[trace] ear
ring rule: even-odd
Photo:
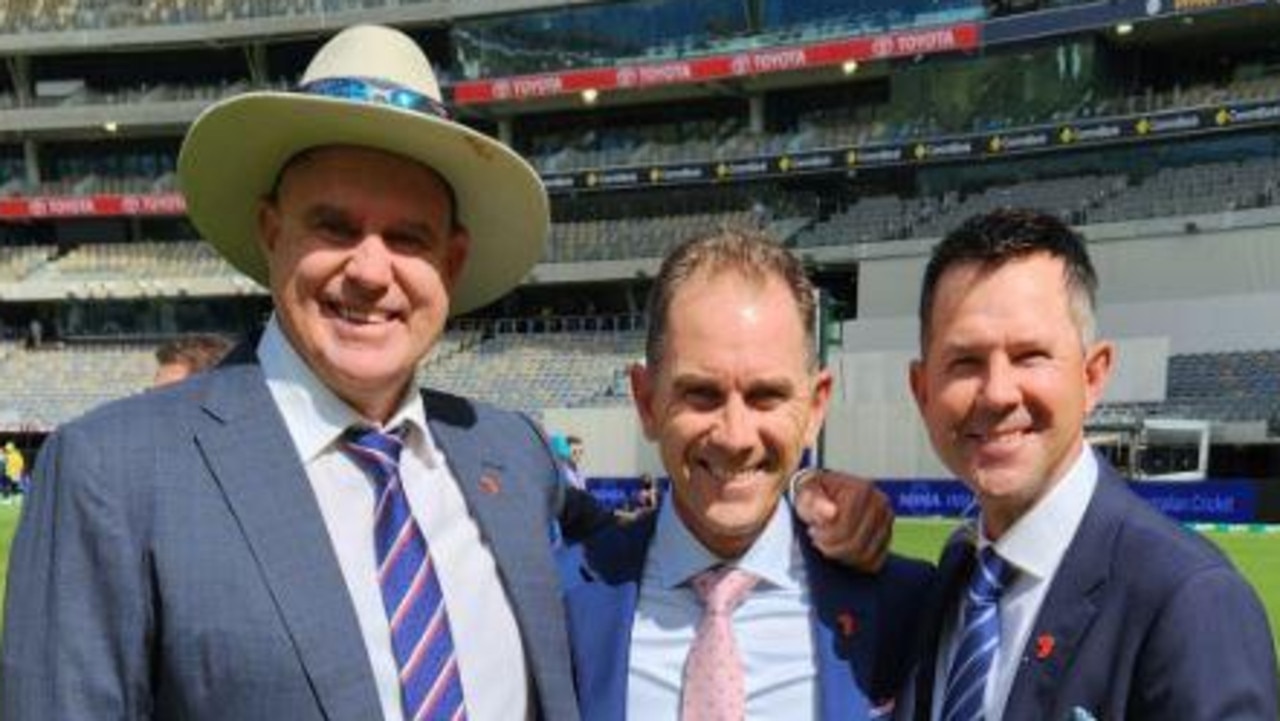
[[[1092,412],[1103,396],[1112,371],[1115,353],[1114,345],[1107,341],[1099,341],[1087,349],[1084,365],[1086,400],[1085,411],[1087,415]]]
[[[831,372],[827,369],[823,368],[815,374],[812,395],[810,402],[810,413],[808,425],[806,432],[806,446],[813,446],[816,442],[819,432],[825,421],[826,414],[828,410],[834,382]]]
[[[471,240],[469,233],[465,228],[458,226],[450,238],[444,265],[445,281],[446,286],[451,292],[463,273],[470,250]]]
[[[916,403],[918,409],[923,415],[927,402],[927,385],[925,377],[925,371],[924,362],[918,358],[911,361],[909,368],[909,386]]]
[[[658,425],[655,410],[657,380],[651,376],[653,372],[644,364],[636,362],[629,367],[629,377],[633,400],[645,437],[651,441],[656,440]]]
[[[282,225],[282,219],[276,202],[263,198],[258,201],[256,222],[257,230],[257,241],[265,256],[269,259],[275,249]]]

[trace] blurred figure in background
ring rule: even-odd
[[[0,493],[7,499],[13,494],[21,492],[25,487],[25,458],[13,441],[8,441],[3,448],[4,464],[4,477],[0,486]]]
[[[153,381],[153,387],[160,387],[183,380],[192,375],[213,367],[225,356],[232,346],[229,340],[219,335],[211,334],[199,334],[185,336],[168,341],[157,348],[155,355],[157,366]]]

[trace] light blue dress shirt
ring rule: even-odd
[[[813,719],[817,706],[817,674],[812,633],[810,597],[802,554],[793,537],[791,510],[782,500],[761,535],[735,565],[761,578],[732,617],[735,637],[744,662],[747,718],[757,719]],[[691,534],[676,514],[667,494],[661,507],[644,568],[632,633],[627,698],[629,718],[645,721],[678,721],[683,669],[703,607],[688,582],[696,574],[722,562]]]
[[[999,555],[1017,570],[1018,574],[1000,599],[1001,635],[984,696],[985,719],[1001,719],[1035,621],[1056,572],[1084,516],[1098,480],[1098,463],[1087,443],[1083,450],[1060,482],[1010,527],[994,545],[982,533],[975,533],[980,549],[992,544]],[[960,626],[963,604],[958,604],[956,611],[943,628],[937,661],[932,718],[936,721],[940,716],[948,672],[960,638],[955,629]],[[976,528],[982,528],[980,517]]]

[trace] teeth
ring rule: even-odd
[[[704,469],[716,480],[722,482],[730,482],[758,474],[761,469],[757,467],[747,468],[715,468],[704,464]]]
[[[977,439],[984,443],[993,443],[997,444],[1004,443],[1012,443],[1022,438],[1024,432],[1020,431],[1007,431],[1003,432],[981,433],[974,434]]]
[[[383,322],[388,318],[385,314],[372,311],[366,312],[361,312],[351,308],[343,306],[339,308],[339,312],[342,318],[349,322],[363,324]]]

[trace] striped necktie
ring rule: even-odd
[[[466,719],[461,684],[448,617],[438,578],[424,537],[412,515],[401,483],[399,459],[403,444],[403,427],[388,434],[366,427],[354,427],[342,439],[349,454],[370,476],[376,487],[375,522],[375,543],[379,580],[384,607],[389,623],[393,651],[398,666],[405,721]]]
[[[960,640],[949,670],[945,690],[943,710],[940,719],[944,721],[979,721],[984,719],[984,696],[991,668],[1000,639],[999,598],[1011,578],[1013,569],[988,546],[981,551],[967,589]]]

